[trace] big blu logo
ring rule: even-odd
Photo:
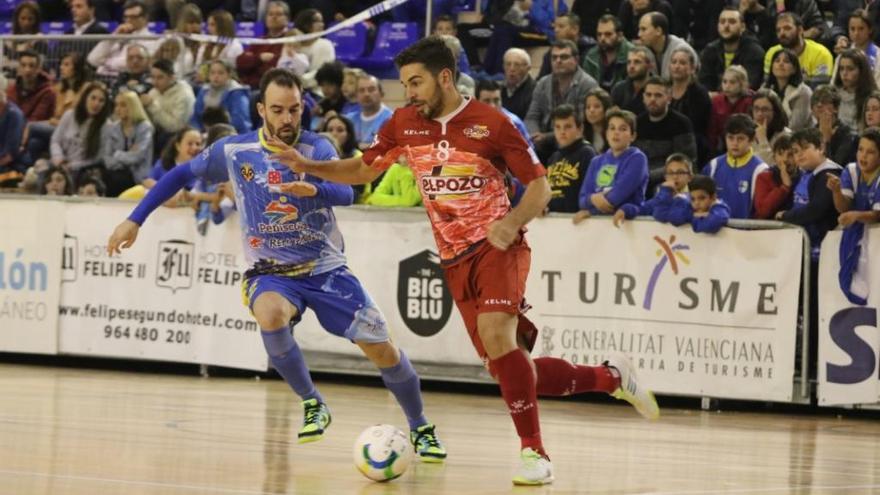
[[[876,351],[872,345],[857,334],[856,329],[860,327],[869,327],[877,332],[877,309],[869,307],[851,307],[839,311],[832,316],[829,323],[829,330],[830,336],[835,345],[850,357],[851,363],[847,365],[838,365],[830,362],[826,363],[826,375],[828,382],[839,384],[853,384],[860,383],[872,377],[877,369],[877,362]]]

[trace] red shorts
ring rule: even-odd
[[[504,251],[494,248],[488,241],[484,242],[465,258],[450,266],[444,268],[448,286],[463,319],[472,342],[478,354],[485,364],[488,362],[486,352],[477,332],[477,317],[479,313],[502,312],[519,315],[517,334],[518,339],[530,352],[537,338],[537,329],[523,314],[528,307],[524,298],[526,282],[530,267],[531,251],[525,240],[522,239]]]

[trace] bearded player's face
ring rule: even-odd
[[[264,119],[265,129],[270,136],[275,136],[288,145],[294,144],[300,128],[303,108],[300,89],[293,87],[287,87],[271,83],[267,87],[263,103],[259,101],[257,105],[260,116]]]
[[[436,78],[420,63],[403,65],[400,69],[400,78],[405,90],[405,94],[408,104],[416,106],[418,111],[426,118],[431,119],[439,115],[443,107],[443,92],[439,78],[448,77],[447,70],[441,71]]]

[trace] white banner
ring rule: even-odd
[[[106,242],[113,228],[131,212],[132,203],[65,204],[66,231],[64,252],[71,253],[64,266],[58,350],[62,353],[137,358],[217,365],[265,371],[267,360],[256,323],[242,304],[240,287],[244,268],[236,217],[218,225],[210,225],[204,238],[196,232],[193,210],[161,208],[155,212],[141,230],[135,246],[110,259],[106,253]]]
[[[548,218],[531,223],[528,238],[533,251],[527,298],[534,308],[529,315],[542,332],[534,354],[561,357],[579,364],[599,364],[613,351],[620,351],[632,357],[648,385],[658,392],[726,398],[790,401],[792,397],[799,284],[802,262],[802,235],[798,230],[750,231],[724,229],[717,235],[696,234],[690,230],[652,222],[627,222],[618,230],[606,219],[591,219],[575,228],[567,218]]]
[[[841,231],[832,231],[827,235],[822,245],[820,261],[819,281],[818,396],[819,405],[871,404],[880,402],[880,378],[877,365],[880,352],[880,335],[878,323],[878,309],[880,305],[880,278],[875,267],[871,271],[868,305],[860,307],[849,302],[843,294],[838,280]],[[872,268],[880,257],[880,228],[867,229],[869,252],[867,257]]]
[[[53,354],[57,352],[57,308],[59,303],[64,204],[58,202],[46,201],[2,201],[0,209],[0,351]]]

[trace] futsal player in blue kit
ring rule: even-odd
[[[260,326],[264,346],[274,367],[303,401],[304,423],[298,435],[300,443],[319,440],[331,421],[330,411],[311,379],[301,351],[290,330],[310,307],[324,328],[332,334],[352,340],[379,369],[384,383],[395,396],[407,418],[415,451],[423,461],[442,462],[447,453],[423,413],[419,378],[406,355],[391,342],[385,317],[346,265],[342,238],[331,206],[351,204],[354,198],[351,187],[292,172],[287,166],[271,161],[269,157],[283,146],[293,146],[303,155],[316,160],[338,160],[335,148],[325,137],[300,128],[302,109],[301,84],[296,75],[285,69],[271,69],[262,77],[257,109],[265,124],[258,130],[220,140],[192,160],[169,171],[154,187],[126,220],[116,227],[108,242],[108,251],[111,255],[133,245],[139,229],[150,213],[196,177],[212,182],[232,181],[240,220],[245,257],[251,268],[246,271],[243,291],[247,305]]]

